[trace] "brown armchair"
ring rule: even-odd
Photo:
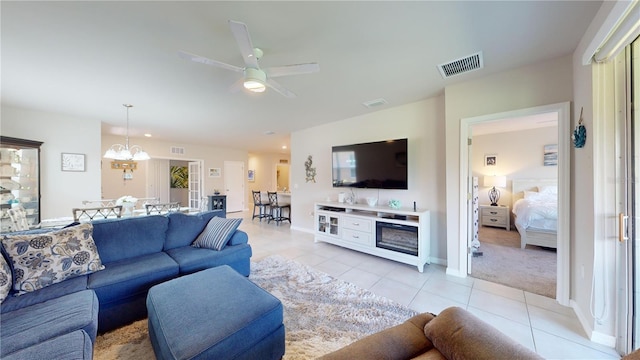
[[[369,359],[385,359],[390,360],[419,359],[423,360],[432,359],[465,360],[526,359],[543,359],[539,355],[510,338],[464,309],[457,307],[451,307],[444,310],[438,315],[427,313],[420,314],[411,318],[404,323],[369,336],[355,342],[345,347],[320,358],[324,360]]]

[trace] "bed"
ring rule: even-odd
[[[558,216],[557,197],[557,179],[514,179],[512,182],[512,212],[514,215],[514,224],[520,235],[521,241],[521,248],[524,249],[528,245],[533,245],[551,248],[557,248],[557,220]]]

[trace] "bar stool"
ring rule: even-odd
[[[270,204],[262,202],[262,195],[260,191],[253,191],[252,189],[252,193],[254,205],[253,211],[252,220],[257,217],[261,220],[260,221],[264,218],[270,218],[270,214],[267,212],[267,208]],[[258,210],[258,214],[256,214],[256,207]]]
[[[290,219],[291,213],[291,207],[289,203],[278,203],[278,199],[277,192],[267,192],[269,202],[270,212],[270,216],[268,222],[269,224],[273,220],[278,225],[283,221],[288,221],[291,223]],[[283,216],[282,210],[287,208],[287,217]]]

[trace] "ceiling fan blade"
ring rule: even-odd
[[[237,72],[243,72],[244,69],[236,66],[217,61],[213,60],[197,55],[182,51],[179,51],[178,53],[180,57],[185,59],[204,64],[218,67]]]
[[[232,93],[236,93],[243,89],[244,88],[243,84],[245,79],[244,78],[240,78],[229,87],[229,91]]]
[[[270,78],[277,77],[292,75],[306,74],[318,72],[320,71],[319,64],[315,63],[306,63],[302,64],[298,64],[281,66],[271,67],[264,70]]]
[[[247,26],[243,23],[231,20],[229,20],[229,25],[238,45],[246,66],[253,68],[259,68],[258,62],[256,57],[254,53],[254,49],[248,30]]]
[[[266,84],[268,86],[277,92],[284,96],[288,98],[295,98],[296,94],[287,89],[275,81],[271,79],[267,79]]]

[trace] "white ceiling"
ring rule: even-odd
[[[192,143],[277,153],[294,131],[428,98],[442,93],[445,86],[572,53],[601,4],[597,1],[552,1],[340,2],[189,2],[115,2],[80,1],[74,2],[23,2],[1,1],[2,104],[101,120],[106,133],[122,133],[126,120],[123,103],[134,104],[130,117],[132,138],[150,132],[154,139],[180,144]],[[241,74],[188,61],[177,56],[181,50],[242,67],[242,59],[228,24],[229,19],[247,23],[254,45],[263,49],[262,67],[309,62],[319,62],[320,73],[278,78],[278,82],[298,95],[295,99],[286,98],[271,90],[261,94],[233,93],[228,90]],[[484,69],[446,79],[441,76],[436,66],[479,51],[484,55]],[[361,103],[383,97],[389,104],[371,109]]]

